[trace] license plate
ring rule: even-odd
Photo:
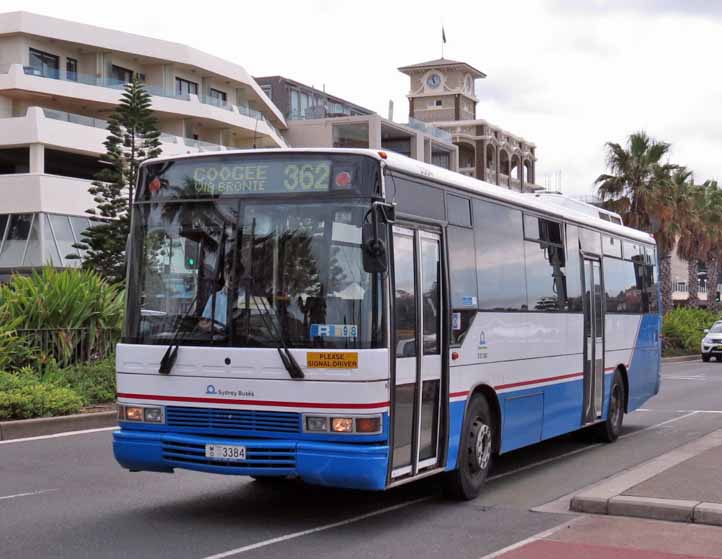
[[[205,447],[205,456],[216,460],[229,461],[246,461],[246,446],[230,445],[225,445],[207,444]]]

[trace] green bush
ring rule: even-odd
[[[8,323],[0,318],[0,370],[15,370],[32,363],[35,361],[35,353],[27,338],[18,335],[16,331],[13,323]]]
[[[57,270],[47,267],[28,276],[14,275],[8,284],[0,285],[0,323],[9,324],[27,338],[27,343],[35,348],[36,358],[39,367],[43,367],[53,358],[63,365],[68,365],[75,359],[95,355],[103,356],[113,344],[107,333],[119,332],[123,320],[124,294],[118,286],[113,286],[93,271],[78,269]],[[10,363],[9,368],[17,368],[23,365]]]
[[[720,318],[718,314],[705,309],[693,308],[676,308],[667,313],[664,317],[662,326],[663,344],[663,355],[693,354],[700,352],[700,344],[704,334],[704,330],[710,327],[714,322]]]
[[[63,368],[50,368],[43,376],[43,381],[71,389],[81,397],[85,405],[111,402],[115,400],[116,391],[115,378],[115,366],[114,357],[109,357],[100,361],[82,364],[78,364]]]
[[[78,412],[83,404],[82,398],[71,389],[53,384],[39,381],[31,370],[25,369],[17,373],[9,373],[0,371],[0,420],[24,419],[38,417],[64,415]]]

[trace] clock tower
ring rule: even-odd
[[[485,78],[485,74],[466,63],[443,58],[399,68],[401,72],[410,77],[410,88],[407,96],[409,100],[409,117],[426,122],[472,120],[476,119],[476,99],[474,86],[476,79]]]

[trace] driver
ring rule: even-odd
[[[227,259],[224,263],[223,279],[220,287],[215,294],[215,308],[214,310],[213,296],[209,297],[201,314],[201,318],[198,323],[198,328],[205,332],[210,331],[214,324],[225,329],[228,309],[228,294],[231,287],[232,259]],[[241,286],[238,291],[238,300],[245,300],[245,289]],[[239,277],[243,277],[243,266],[239,263]]]

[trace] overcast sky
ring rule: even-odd
[[[74,0],[0,0],[0,11],[24,10],[184,43],[243,65],[253,76],[279,74],[315,86],[386,115],[389,98],[395,103],[395,121],[406,121],[408,78],[397,71],[397,67],[440,57],[441,22],[447,33],[445,57],[466,61],[489,76],[477,82],[478,116],[537,144],[537,183],[560,173],[565,193],[592,193],[594,179],[605,170],[604,142],[623,142],[629,133],[641,129],[672,144],[672,161],[692,168],[698,181],[722,176],[722,80],[719,69],[722,50],[722,0],[536,0],[507,2],[446,0],[403,2],[369,0],[209,2],[127,0],[111,3]]]

